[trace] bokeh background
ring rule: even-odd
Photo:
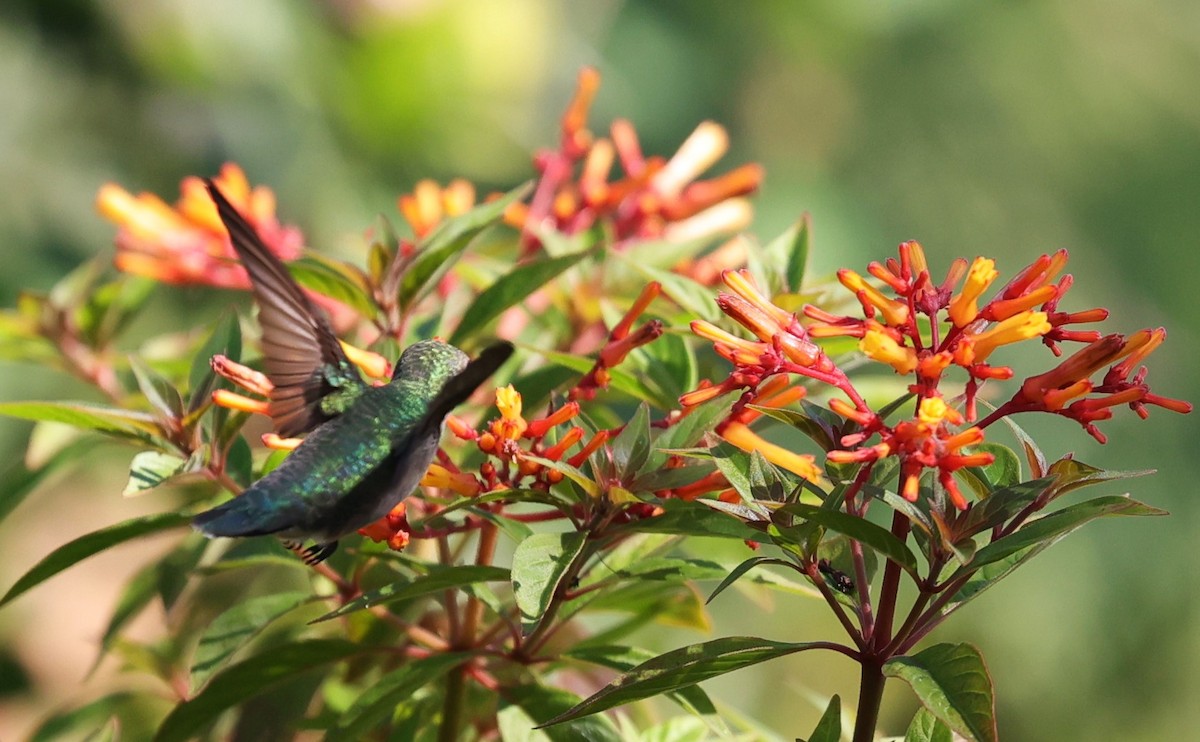
[[[996,2],[830,0],[807,2],[467,0],[208,0],[5,0],[0,14],[0,305],[11,306],[21,288],[43,290],[80,261],[110,252],[114,229],[93,212],[94,193],[105,180],[175,199],[183,175],[212,173],[228,159],[277,192],[282,219],[301,225],[313,246],[350,258],[376,213],[395,214],[395,197],[423,177],[468,177],[486,194],[530,177],[530,152],[557,139],[557,121],[581,64],[596,65],[605,77],[591,120],[597,130],[619,115],[636,123],[647,152],[669,154],[700,120],[713,119],[729,128],[734,149],[718,170],[753,159],[767,167],[753,231],[769,239],[807,210],[816,224],[812,276],[890,256],[901,240],[920,239],[935,265],[956,256],[992,255],[1007,274],[1044,252],[1067,246],[1077,282],[1068,307],[1108,306],[1114,331],[1167,324],[1171,336],[1153,359],[1156,392],[1200,400],[1197,342],[1200,217],[1200,5],[1189,0]],[[1126,413],[1108,425],[1105,448],[1066,422],[1031,420],[1049,452],[1122,469],[1159,468],[1157,475],[1110,487],[1171,511],[1169,518],[1099,522],[1066,540],[965,610],[934,639],[974,641],[988,658],[997,688],[1001,733],[1012,740],[1163,740],[1192,738],[1200,726],[1200,577],[1196,545],[1200,516],[1189,468],[1197,462],[1197,418],[1157,413],[1147,422]],[[0,613],[0,740],[20,739],[48,709],[85,700],[113,679],[113,669],[83,681],[123,579],[155,552],[153,542],[108,553],[49,582]],[[157,506],[119,498],[125,452],[109,447],[36,493],[0,526],[0,588],[71,537]],[[802,654],[713,682],[709,691],[790,738],[810,731],[828,694],[838,692],[852,709],[856,675],[850,662]],[[837,634],[820,605],[780,600],[770,609],[717,601],[714,632],[803,641]],[[87,390],[24,366],[0,362],[0,399],[73,398]],[[181,290],[156,299],[161,321],[225,299]],[[884,729],[900,735],[914,707],[906,688],[889,688]],[[0,420],[0,465],[20,459],[29,427]],[[681,631],[653,639],[664,648],[704,639]],[[152,634],[157,616],[146,616],[139,629]]]

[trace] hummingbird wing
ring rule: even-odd
[[[339,391],[356,395],[366,386],[343,351],[323,311],[313,304],[291,276],[283,262],[266,247],[254,228],[234,207],[211,180],[205,180],[207,189],[230,236],[232,245],[249,275],[259,312],[265,372],[273,385],[268,411],[280,436],[292,437],[309,431],[337,414],[321,404],[323,399]]]

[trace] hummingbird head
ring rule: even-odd
[[[404,350],[395,366],[392,380],[428,378],[436,383],[443,383],[463,370],[469,362],[469,357],[461,350],[443,341],[430,339],[418,342],[411,345]]]

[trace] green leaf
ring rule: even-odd
[[[883,556],[899,565],[913,576],[917,578],[917,561],[912,551],[889,531],[863,518],[855,517],[843,512],[800,503],[793,503],[780,508],[780,511],[795,515],[851,538],[874,549]]]
[[[638,407],[633,416],[625,425],[621,431],[611,443],[612,457],[617,470],[617,474],[621,482],[630,482],[641,469],[650,456],[650,431],[648,406],[643,402]]]
[[[763,247],[764,252],[774,262],[783,267],[783,275],[786,285],[786,290],[792,293],[797,293],[801,291],[811,240],[811,215],[806,213],[785,232]]]
[[[620,645],[576,646],[564,652],[563,656],[625,672],[653,658],[657,655],[649,650],[637,647]],[[667,694],[669,698],[691,712],[716,718],[716,709],[707,694],[697,685],[692,685]]]
[[[648,518],[638,519],[617,527],[615,530],[647,533],[659,533],[701,536],[711,536],[744,540],[762,540],[762,534],[747,526],[742,522],[722,513],[715,512],[697,501],[689,502],[673,499],[669,499],[657,503],[664,510],[661,514]]]
[[[1071,491],[1103,482],[1141,477],[1154,473],[1154,470],[1117,471],[1101,469],[1071,458],[1063,458],[1050,465],[1049,474],[1055,478],[1054,493],[1051,499],[1055,499]]]
[[[183,404],[182,397],[177,389],[164,377],[135,357],[130,357],[130,365],[140,390],[150,404],[158,413],[161,420],[180,420],[183,415]]]
[[[244,702],[301,673],[322,668],[338,661],[368,652],[369,648],[349,641],[329,639],[317,639],[274,646],[215,675],[198,695],[177,705],[164,720],[154,738],[154,742],[181,742],[192,739],[228,709]]]
[[[576,694],[557,688],[528,683],[506,689],[506,697],[521,708],[534,723],[542,722],[561,713],[578,702],[579,698]],[[620,742],[622,737],[611,721],[603,717],[578,720],[550,729],[535,731],[541,738],[555,742],[575,742],[579,740],[601,742]]]
[[[589,249],[580,252],[556,258],[551,258],[517,266],[482,292],[467,309],[448,342],[453,345],[462,345],[464,340],[470,337],[510,307],[520,302],[536,290],[592,253]]]
[[[841,742],[841,708],[840,697],[835,694],[831,699],[825,711],[807,742]]]
[[[744,561],[733,569],[712,592],[706,600],[706,604],[711,603],[716,596],[756,566],[764,564],[779,564],[790,567],[794,565],[786,561],[772,557],[755,556]]]
[[[4,520],[22,501],[50,476],[64,466],[76,460],[98,443],[97,439],[79,438],[53,453],[43,464],[28,470],[20,460],[16,461],[0,475],[0,523]]]
[[[910,684],[923,706],[956,732],[978,742],[995,742],[997,734],[992,683],[982,656],[976,648],[969,644],[937,644],[912,656],[894,658],[883,665],[884,676],[899,678]]]
[[[617,678],[592,696],[542,725],[547,726],[562,723],[624,704],[689,687],[705,680],[766,661],[797,652],[822,647],[817,643],[786,643],[751,637],[728,637],[676,649],[644,662]]]
[[[130,474],[122,495],[127,497],[143,493],[156,487],[184,471],[187,461],[175,455],[153,451],[144,451],[135,455],[130,464]]]
[[[309,622],[314,624],[373,607],[408,600],[453,588],[461,587],[481,582],[510,580],[509,570],[489,565],[455,565],[436,570],[415,580],[401,580],[363,594],[339,608]]]
[[[954,742],[953,732],[926,708],[922,707],[918,710],[905,734],[904,742]]]
[[[444,677],[469,658],[466,653],[444,652],[417,659],[409,659],[400,668],[388,673],[371,684],[342,715],[335,728],[329,730],[326,740],[333,742],[344,740],[355,742],[367,738],[366,734],[389,718],[396,708],[407,701],[424,686]]]
[[[993,527],[1006,521],[1044,492],[1052,485],[1054,480],[1050,478],[1042,478],[1012,485],[992,492],[989,496],[973,505],[960,529],[964,533],[973,534]]]
[[[211,392],[218,387],[219,381],[211,366],[211,358],[216,355],[223,355],[235,362],[241,361],[241,335],[240,326],[236,313],[228,312],[218,322],[212,333],[199,348],[194,356],[188,379],[189,411],[198,410],[211,400]]]
[[[982,467],[969,467],[958,472],[959,478],[969,486],[979,500],[985,500],[995,490],[1013,485],[1021,481],[1021,470],[1020,461],[1016,453],[1006,446],[998,443],[985,442],[970,448],[969,453],[991,453],[995,458],[992,464]]]
[[[463,252],[482,231],[500,219],[509,205],[523,198],[530,191],[531,185],[527,183],[512,190],[495,200],[484,203],[459,216],[451,218],[438,226],[419,247],[410,265],[405,267],[399,290],[399,306],[404,310],[428,292],[453,264],[454,260]]]
[[[1126,496],[1105,496],[1074,505],[1027,523],[1013,534],[995,541],[980,549],[970,563],[957,571],[954,576],[1003,559],[1026,548],[1046,542],[1056,541],[1081,527],[1088,522],[1097,518],[1111,516],[1142,516],[1165,515],[1165,511],[1141,503]]]
[[[98,729],[106,722],[122,711],[136,704],[137,696],[133,693],[121,691],[105,696],[78,708],[55,714],[42,723],[28,738],[28,742],[49,742],[62,739],[73,731],[77,734]],[[80,737],[70,737],[75,740]]]
[[[192,690],[203,686],[215,672],[221,669],[236,652],[264,630],[272,622],[312,599],[311,593],[287,592],[254,597],[235,604],[216,617],[201,636],[194,655],[190,672]]]
[[[118,437],[138,440],[154,444],[159,442],[160,428],[150,414],[85,403],[35,401],[0,403],[0,415],[30,420],[64,423],[78,428],[96,431]]]
[[[17,581],[0,600],[0,608],[33,587],[82,560],[118,544],[146,535],[184,526],[190,522],[190,516],[179,513],[165,513],[136,518],[84,535],[60,547],[45,557]]]
[[[716,303],[713,289],[703,285],[685,276],[649,265],[633,256],[616,253],[628,265],[651,281],[657,281],[662,287],[662,292],[689,313],[711,322],[717,321],[722,315]]]
[[[289,272],[299,285],[317,293],[331,298],[346,305],[368,319],[375,317],[378,313],[378,308],[370,297],[367,287],[362,275],[348,266],[333,260],[310,253],[303,257],[287,264]]]
[[[557,591],[569,566],[580,555],[586,542],[585,534],[577,532],[536,534],[524,540],[517,546],[512,559],[512,582],[517,605],[521,612],[523,628],[528,635],[540,622],[546,608]]]

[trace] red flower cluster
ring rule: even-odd
[[[601,80],[598,71],[586,67],[580,74],[576,95],[562,118],[562,136],[558,149],[539,152],[534,161],[541,178],[530,203],[512,206],[505,219],[523,230],[523,242],[529,252],[538,246],[536,230],[549,227],[570,235],[588,229],[601,220],[610,228],[617,247],[627,240],[662,238],[680,242],[717,234],[735,232],[748,224],[752,214],[749,202],[740,197],[755,191],[763,178],[761,165],[745,164],[723,175],[703,181],[695,181],[729,149],[725,129],[713,122],[702,122],[671,159],[643,155],[633,124],[621,118],[612,123],[609,138],[595,137],[586,127],[587,115]],[[610,181],[612,166],[619,160],[624,176]]]
[[[172,284],[200,284],[245,289],[250,285],[247,275],[238,262],[214,205],[199,177],[188,177],[181,184],[181,198],[173,208],[152,193],[142,193],[135,197],[116,184],[105,184],[97,194],[96,205],[101,214],[121,227],[116,239],[117,254],[113,260],[118,270]],[[285,261],[299,257],[304,238],[296,227],[280,225],[275,215],[275,197],[271,190],[263,186],[251,188],[242,169],[228,162],[214,180],[226,196],[254,227],[269,249]]]
[[[858,431],[839,440],[841,448],[827,452],[828,460],[838,463],[870,463],[892,455],[901,458],[902,494],[911,501],[918,497],[920,474],[932,468],[954,507],[968,507],[952,476],[959,468],[989,464],[993,456],[968,450],[984,440],[983,429],[1005,415],[1029,411],[1051,412],[1079,421],[1097,440],[1105,441],[1093,423],[1111,417],[1113,405],[1128,404],[1144,418],[1148,404],[1183,413],[1191,411],[1191,404],[1151,394],[1145,382],[1146,369],[1137,365],[1165,339],[1164,330],[1143,330],[1129,337],[1069,329],[1074,324],[1102,321],[1109,314],[1101,308],[1066,314],[1056,308],[1072,283],[1071,275],[1059,276],[1068,259],[1065,251],[1039,257],[980,307],[980,299],[998,276],[992,259],[956,260],[940,285],[932,281],[920,244],[909,242],[900,245],[898,260],[870,264],[867,271],[891,291],[891,296],[853,271],[839,270],[838,280],[856,295],[864,311],[862,319],[835,315],[810,305],[803,308],[809,327],[759,293],[746,274],[727,272],[722,277],[735,294],[719,294],[717,302],[725,313],[755,334],[757,342],[736,337],[704,321],[693,322],[693,332],[714,342],[716,351],[735,365],[732,374],[719,385],[698,389],[681,398],[683,405],[693,405],[735,389],[746,389],[734,412],[765,395],[765,379],[792,372],[835,387],[848,397],[830,401],[831,410],[859,425]],[[909,388],[917,397],[914,417],[888,425],[853,388],[846,376],[812,340],[836,336],[858,337],[860,350],[868,357],[914,379]],[[988,362],[994,351],[1004,345],[1037,338],[1058,354],[1060,342],[1084,342],[1089,344],[1050,371],[1026,379],[1012,399],[974,426],[978,390],[986,380],[1013,378],[1013,369]],[[967,373],[961,409],[956,409],[939,389],[946,371],[954,365]],[[797,453],[763,451],[767,458],[782,465]],[[1098,385],[1089,378],[1107,365],[1109,369]],[[865,445],[875,435],[879,443]],[[965,275],[961,291],[954,291]]]

